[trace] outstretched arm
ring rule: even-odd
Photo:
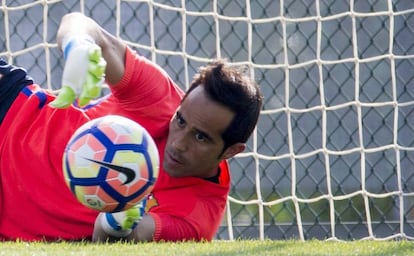
[[[125,71],[125,60],[126,44],[120,39],[115,37],[105,30],[97,23],[92,19],[80,13],[70,13],[63,17],[57,33],[57,41],[59,48],[65,51],[68,41],[78,39],[82,40],[85,38],[89,39],[100,48],[102,55],[106,62],[105,79],[109,84],[117,84],[121,79]],[[155,230],[155,225],[151,216],[145,215],[139,222],[138,226],[133,230],[126,230],[129,232],[118,232],[121,234],[130,234],[122,238],[134,241],[151,241]],[[106,217],[108,213],[100,213],[95,223],[93,237],[93,241],[104,241],[112,239],[119,239],[122,237],[112,237],[110,233],[106,232],[102,226],[108,226]],[[124,218],[125,213],[118,213]],[[136,220],[132,219],[131,226]],[[77,48],[70,51],[77,51]],[[75,76],[78,74],[70,74]],[[111,231],[110,226],[108,231]]]

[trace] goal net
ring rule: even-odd
[[[55,44],[56,30],[62,16],[70,11],[80,11],[93,18],[107,30],[126,41],[132,48],[162,66],[183,89],[187,87],[198,67],[217,57],[226,58],[235,65],[245,65],[262,88],[264,95],[264,104],[258,125],[245,151],[230,161],[232,172],[232,186],[225,217],[217,234],[216,239],[256,238],[261,239],[329,239],[333,240],[414,238],[414,2],[403,0],[256,0],[104,0],[100,1],[50,0],[2,0],[0,7],[0,56],[17,65],[25,67],[38,84],[53,90],[59,89],[64,59]]]

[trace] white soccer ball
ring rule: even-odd
[[[66,147],[63,158],[63,168],[65,180],[71,191],[82,204],[93,209],[104,212],[115,212],[128,209],[141,201],[152,189],[158,176],[159,166],[159,154],[155,143],[149,133],[139,124],[127,118],[113,115],[108,115],[88,122],[78,128],[69,141]]]

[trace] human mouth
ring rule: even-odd
[[[166,152],[164,159],[164,169],[170,176],[175,177],[180,177],[182,176],[182,172],[184,165],[183,163],[177,155],[174,155],[174,153],[167,151]]]
[[[176,167],[182,165],[183,163],[179,156],[178,156],[172,152],[168,151],[167,152],[167,162],[168,162],[170,166],[174,166]]]

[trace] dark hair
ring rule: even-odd
[[[227,64],[225,60],[220,59],[205,66],[200,68],[198,73],[195,76],[183,100],[195,88],[199,86],[203,86],[209,98],[227,107],[235,113],[233,120],[223,133],[222,137],[225,143],[223,151],[228,147],[239,142],[245,143],[248,139],[256,126],[259,116],[262,104],[262,96],[259,88],[256,82],[252,79],[239,68]]]

